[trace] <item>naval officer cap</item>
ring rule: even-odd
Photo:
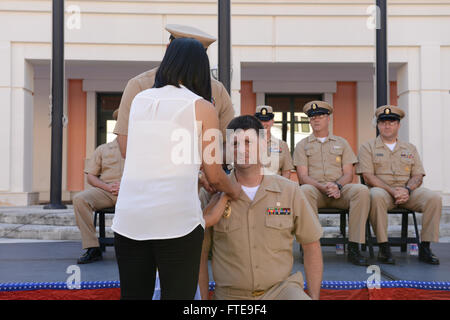
[[[306,103],[303,108],[303,112],[309,117],[325,114],[330,115],[333,111],[333,107],[329,104],[327,102],[321,101],[311,101],[307,103]]]
[[[386,105],[380,107],[376,109],[375,116],[378,122],[379,121],[389,120],[394,121],[399,121],[405,116],[405,112],[403,110],[396,106],[390,105]]]
[[[274,118],[273,109],[271,106],[263,105],[259,106],[257,106],[255,116],[257,118],[261,121],[269,121],[273,119]]]
[[[184,25],[172,24],[168,24],[165,29],[175,38],[193,38],[201,42],[205,49],[210,45],[218,39],[194,27]]]

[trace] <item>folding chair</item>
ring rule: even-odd
[[[387,214],[402,214],[401,237],[388,237],[388,244],[391,246],[400,246],[402,252],[407,252],[407,243],[416,243],[419,247],[420,241],[419,234],[416,216],[415,212],[411,210],[398,207],[387,211]],[[366,232],[366,243],[368,244],[369,248],[370,257],[373,258],[374,256],[373,249],[373,245],[378,245],[378,243],[375,243],[372,237],[371,233],[370,226],[368,226]],[[408,237],[408,215],[411,214],[413,218],[414,227],[415,231],[415,237]],[[360,179],[362,184],[366,185],[361,174]]]
[[[412,243],[416,243],[419,247],[420,240],[417,222],[416,215],[414,211],[408,209],[402,208],[395,208],[391,210],[388,210],[387,214],[402,214],[401,237],[388,237],[388,242],[390,246],[398,246],[401,248],[401,252],[407,252],[407,244]],[[413,218],[414,227],[415,233],[415,237],[408,237],[408,215],[411,214]],[[378,245],[378,243],[375,243],[372,237],[371,232],[369,226],[367,234],[370,256],[373,258],[374,257],[372,244]]]
[[[98,216],[99,224],[99,243],[100,247],[103,252],[106,250],[106,246],[113,246],[114,244],[114,238],[107,238],[106,236],[105,223],[105,214],[114,214],[115,212],[115,207],[110,207],[112,208],[107,208],[96,210],[94,216],[94,229],[97,225],[97,218]]]

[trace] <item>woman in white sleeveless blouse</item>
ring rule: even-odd
[[[125,165],[112,228],[115,234],[115,247],[119,270],[122,299],[152,299],[156,272],[158,268],[161,287],[161,299],[193,299],[197,287],[200,257],[204,228],[204,221],[198,195],[198,172],[202,164],[208,182],[217,190],[224,192],[232,198],[238,198],[240,187],[227,178],[219,163],[209,163],[203,153],[203,149],[214,147],[217,151],[221,146],[218,140],[202,142],[202,133],[219,127],[218,116],[211,102],[211,85],[209,63],[205,50],[200,42],[194,39],[180,38],[171,42],[157,72],[154,87],[138,94],[133,100],[130,113]]]

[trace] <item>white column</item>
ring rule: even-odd
[[[23,49],[19,46],[12,46],[10,53],[10,85],[5,87],[10,89],[10,99],[9,104],[5,104],[6,109],[9,109],[10,117],[6,119],[11,121],[9,133],[5,135],[10,138],[9,152],[5,153],[9,156],[9,164],[8,168],[10,172],[8,191],[0,193],[0,203],[7,205],[27,205],[36,203],[38,200],[38,193],[32,193],[33,165],[33,79],[34,73],[33,66],[24,59],[24,54]],[[3,55],[8,55],[3,50]],[[6,76],[2,81],[7,81]]]
[[[420,95],[420,99],[422,115],[422,158],[427,176],[425,180],[424,185],[434,190],[443,190],[444,184],[443,178],[444,166],[444,149],[445,147],[443,133],[443,129],[448,119],[444,119],[444,110],[441,98],[441,68],[440,45],[423,45],[420,49],[420,65],[421,81],[420,85],[421,89]]]
[[[11,129],[11,125],[10,121],[11,117],[11,46],[9,41],[2,41],[0,44],[0,70],[3,70],[0,73],[0,134],[0,153],[3,157],[0,157],[0,192],[4,192],[10,190],[10,171]],[[2,205],[2,201],[0,197],[0,205]]]
[[[261,105],[265,105],[265,92],[256,92],[256,104],[257,106]]]
[[[239,60],[234,57],[232,57],[233,64],[232,65],[232,71],[231,88],[231,92],[230,94],[234,110],[235,110],[235,116],[239,116],[241,113],[240,97],[241,81],[241,64],[240,60]]]
[[[323,93],[323,100],[332,106],[333,106],[333,92],[327,92]],[[332,113],[331,118],[329,128],[331,134],[333,134],[333,115]]]
[[[443,192],[443,204],[446,206],[450,206],[450,166],[448,165],[450,162],[450,127],[448,124],[448,119],[450,119],[450,47],[441,47],[441,74],[443,81],[441,85],[442,90],[441,93],[441,97],[443,112],[442,120],[444,124],[442,132],[443,144],[443,160],[444,166],[443,179],[444,183]]]
[[[400,139],[413,143],[418,149],[420,153],[422,149],[422,114],[420,96],[420,69],[419,50],[414,48],[409,50],[408,55],[408,63],[401,66],[398,70],[397,74],[398,100],[398,104],[406,113],[405,118],[402,120],[399,135]]]
[[[366,82],[359,81],[357,84],[357,119],[358,149],[364,143],[375,138],[376,136],[376,130],[375,126],[373,122],[375,109],[374,94],[374,86],[373,82]]]
[[[89,159],[95,151],[96,145],[96,130],[97,126],[96,111],[96,92],[92,91],[88,91],[86,94],[87,104],[86,102],[87,111],[86,122],[87,120],[86,127],[86,158]]]

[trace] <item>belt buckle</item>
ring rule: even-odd
[[[263,295],[265,292],[265,290],[255,290],[257,291],[253,291],[252,294],[255,298],[256,297]]]

